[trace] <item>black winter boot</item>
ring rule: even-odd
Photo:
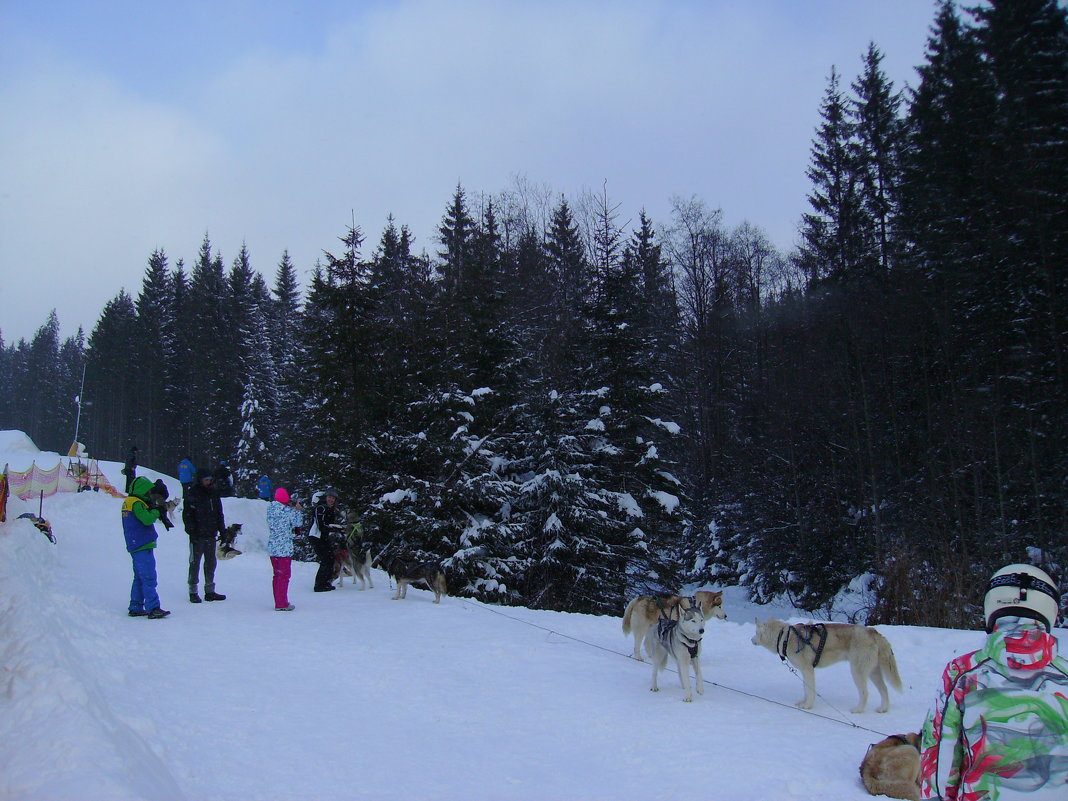
[[[204,598],[205,600],[210,602],[215,601],[221,601],[226,600],[226,595],[217,593],[213,591],[211,592],[206,592]]]
[[[198,593],[194,592],[190,592],[189,599],[190,603],[201,603],[202,600]]]

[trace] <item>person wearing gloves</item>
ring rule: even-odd
[[[182,514],[183,523],[190,540],[190,550],[188,576],[189,598],[190,603],[202,603],[198,590],[198,584],[201,559],[203,564],[205,590],[204,601],[224,601],[226,596],[215,592],[215,573],[217,562],[216,538],[225,528],[222,499],[213,486],[214,478],[210,471],[203,468],[197,471],[195,482],[185,497]]]
[[[309,534],[313,539],[316,554],[319,564],[313,588],[315,592],[324,592],[336,589],[332,583],[336,549],[333,541],[340,527],[337,505],[338,491],[330,486],[323,491],[321,499],[314,509],[314,521]]]
[[[920,733],[921,773],[920,798],[950,801],[1063,801],[1068,798],[1068,662],[1057,655],[1057,639],[1050,633],[1058,615],[1058,589],[1047,573],[1031,565],[1013,564],[1000,569],[990,579],[984,601],[987,641],[981,649],[953,659],[945,668],[940,691]]]
[[[160,519],[160,511],[149,506],[148,500],[154,486],[152,481],[144,477],[135,477],[131,483],[131,494],[123,501],[121,515],[126,546],[132,560],[133,578],[128,613],[129,617],[147,617],[151,619],[162,619],[171,613],[162,609],[157,590],[157,577],[154,553],[157,543],[157,535],[153,524]]]
[[[273,592],[276,611],[292,611],[296,607],[288,601],[288,586],[290,581],[294,531],[303,523],[300,503],[290,504],[289,492],[281,486],[274,490],[274,499],[270,502],[267,512],[268,537],[267,548],[273,570]]]

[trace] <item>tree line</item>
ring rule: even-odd
[[[200,465],[229,458],[244,493],[263,471],[291,487],[338,486],[376,545],[444,561],[455,590],[491,601],[574,611],[617,612],[628,594],[673,590],[685,582],[744,583],[757,600],[788,593],[805,608],[823,607],[859,576],[872,578],[877,600],[872,621],[966,625],[985,576],[1008,559],[1036,561],[1059,573],[1068,560],[1066,354],[1068,314],[1068,19],[1055,0],[998,0],[963,13],[950,1],[938,5],[915,89],[896,90],[881,68],[882,53],[870,45],[851,84],[831,70],[807,169],[811,188],[796,250],[784,255],[750,222],[727,230],[720,212],[696,198],[675,198],[669,221],[625,220],[606,190],[570,199],[525,182],[491,196],[455,190],[435,235],[436,251],[415,253],[410,230],[390,219],[373,247],[354,220],[316,264],[304,293],[286,253],[269,288],[244,246],[228,267],[206,236],[191,267],[151,253],[138,297],[121,292],[106,305],[93,331],[60,341],[54,313],[31,341],[0,347],[0,426],[23,428],[43,447],[69,448],[83,366],[85,377],[80,437],[97,457],[117,459],[136,441],[147,464],[165,469],[187,455]]]

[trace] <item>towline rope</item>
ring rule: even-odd
[[[871,732],[884,738],[892,735],[861,725],[851,721],[834,717],[810,710],[801,709],[794,705],[768,698],[760,695],[707,679],[703,679],[703,684],[726,690],[784,708],[795,712],[802,713],[855,729]],[[472,607],[495,614],[513,621],[583,645],[634,661],[630,655],[577,637],[559,632],[555,630],[505,613],[496,608],[471,599],[457,597],[456,599]],[[824,699],[817,692],[817,696],[838,713],[842,714],[838,709]],[[665,669],[678,674],[678,671],[670,666]],[[793,673],[801,678],[795,669],[788,665]]]

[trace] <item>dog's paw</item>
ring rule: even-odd
[[[795,703],[795,707],[796,706],[801,709],[806,710],[812,709],[813,705],[814,704],[808,703],[804,700],[802,700]]]
[[[699,695],[703,695],[704,691],[702,686],[698,685],[695,689],[696,689],[696,691]]]
[[[687,703],[693,702],[693,700],[692,696],[687,696],[682,699],[684,703],[685,702],[689,702]]]

